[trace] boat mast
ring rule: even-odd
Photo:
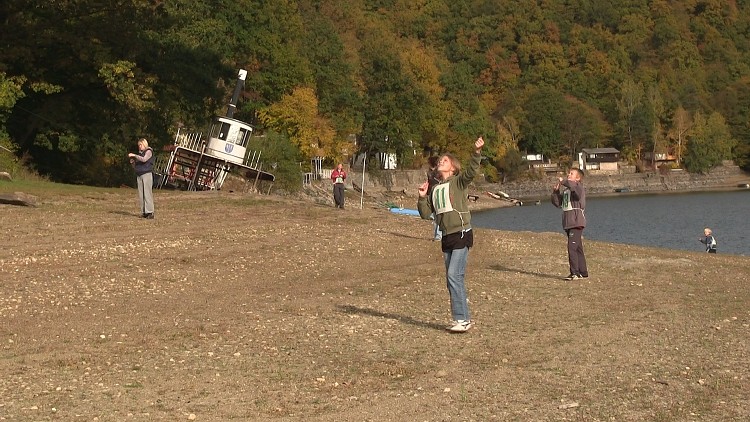
[[[226,117],[233,118],[234,113],[236,109],[236,104],[238,100],[239,95],[242,91],[244,87],[244,83],[247,75],[247,71],[243,69],[240,69],[238,75],[238,80],[236,85],[230,102],[226,113]]]

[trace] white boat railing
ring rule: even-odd
[[[183,148],[190,149],[196,151],[201,151],[203,143],[202,136],[202,132],[184,133],[179,133],[179,131],[175,139],[175,145]]]

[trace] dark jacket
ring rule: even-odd
[[[717,246],[715,239],[712,235],[708,235],[701,239],[700,240],[701,243],[705,244],[706,248],[706,252],[708,252],[715,251]]]
[[[563,209],[562,221],[563,229],[582,228],[586,226],[585,210],[586,204],[586,196],[585,189],[582,183],[568,180],[561,181],[561,188],[557,191],[553,191],[551,196],[552,204],[557,207]]]
[[[140,176],[147,173],[151,173],[153,170],[155,158],[153,151],[150,147],[142,151],[139,151],[139,156],[135,158],[134,167],[136,175]]]

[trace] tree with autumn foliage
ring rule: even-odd
[[[693,125],[692,118],[689,112],[679,105],[672,117],[672,125],[668,132],[667,136],[670,142],[670,148],[676,158],[676,164],[680,165],[682,161],[683,153],[691,129]]]
[[[303,157],[308,160],[315,157],[327,157],[340,160],[348,152],[341,142],[335,143],[336,132],[328,120],[319,114],[317,97],[311,88],[301,87],[293,90],[292,94],[284,95],[278,102],[260,110],[258,116],[261,123],[266,127],[287,136],[294,145],[298,147]]]
[[[178,125],[200,130],[227,107],[237,69],[247,69],[247,81],[234,117],[258,126],[258,133],[275,129],[292,138],[278,159],[325,154],[330,161],[354,152],[353,137],[360,152],[398,154],[401,169],[422,163],[421,155],[470,151],[465,145],[483,134],[490,162],[500,162],[509,151],[536,153],[567,162],[586,146],[613,146],[635,163],[647,152],[675,151],[680,164],[705,141],[748,170],[750,158],[750,2],[709,0],[682,2],[659,0],[646,2],[550,1],[342,0],[215,0],[136,1],[8,0],[0,3],[0,141],[31,167],[54,181],[106,185],[132,183],[131,170],[122,158],[139,136],[147,136],[156,148],[171,142]],[[723,117],[728,136],[696,137],[694,115],[709,121],[715,112]],[[502,132],[508,115],[517,120],[519,137]],[[703,171],[692,157],[686,169]],[[722,138],[736,141],[728,153]]]

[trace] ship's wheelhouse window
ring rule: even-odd
[[[228,137],[226,141],[242,146],[246,146],[248,141],[249,133],[247,129],[237,125],[233,125],[231,129],[230,135]]]
[[[218,138],[222,140],[227,141],[230,133],[231,125],[232,124],[226,123],[222,123],[221,126],[221,130],[219,135]]]
[[[249,137],[251,132],[248,129],[244,128],[240,128],[238,133],[236,145],[237,144],[243,147],[247,145]]]
[[[226,141],[229,135],[231,124],[217,121],[212,127],[211,133],[211,137]]]
[[[252,129],[246,128],[239,125],[218,121],[216,121],[211,129],[211,137],[230,143],[236,144],[242,146],[246,146],[252,133]]]

